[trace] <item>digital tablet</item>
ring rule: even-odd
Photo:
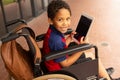
[[[76,33],[74,37],[77,39],[81,38],[82,36],[86,37],[87,34],[93,20],[93,18],[87,15],[81,15],[79,22],[77,26],[76,31],[77,35]]]

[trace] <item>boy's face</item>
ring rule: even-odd
[[[59,10],[56,14],[54,19],[52,20],[51,21],[55,28],[62,33],[65,33],[70,26],[71,21],[71,17],[70,13],[67,9],[63,8]]]

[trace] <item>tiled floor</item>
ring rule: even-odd
[[[120,11],[120,0],[66,0],[70,5],[71,6],[72,14],[72,22],[71,26],[74,30],[75,29],[79,20],[81,14],[86,14],[92,17],[93,17],[93,22],[87,36],[90,42],[90,43],[95,44],[98,48],[99,52],[99,56],[103,63],[106,68],[111,66],[115,68],[115,71],[112,76],[115,77],[120,77],[120,59],[119,61],[120,55],[119,51],[120,45],[120,36],[119,38],[120,30]],[[34,18],[33,20],[29,22],[30,27],[35,31],[36,35],[43,33],[45,33],[48,27],[46,12],[43,13],[43,14],[38,17]],[[42,46],[41,43],[37,43],[41,46]],[[0,78],[1,80],[1,76]]]

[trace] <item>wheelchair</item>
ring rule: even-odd
[[[16,80],[106,80],[103,78],[99,78],[98,73],[98,51],[97,46],[96,46],[92,44],[86,44],[76,45],[60,51],[51,52],[47,55],[43,56],[42,55],[41,51],[37,44],[38,41],[42,41],[44,37],[45,34],[42,34],[36,37],[34,31],[22,20],[23,21],[19,20],[15,21],[17,22],[22,22],[22,27],[18,27],[17,29],[9,33],[5,36],[0,39],[1,45],[2,46],[8,42],[15,40],[15,41],[21,37],[21,35],[25,39],[27,44],[28,44],[30,55],[29,53],[29,57],[31,57],[32,73],[31,77],[28,79],[27,76],[22,77],[22,74],[18,74],[12,71],[8,68],[6,63],[5,60],[6,58],[2,56],[5,54],[4,51],[6,49],[1,49],[2,57],[6,67],[9,70],[7,71],[13,74],[11,74]],[[70,66],[71,67],[63,68],[62,70],[51,72],[47,72],[45,69],[44,65],[41,64],[44,62],[44,61],[54,59],[59,57],[64,56],[67,54],[70,55],[76,52],[90,49],[93,48],[95,53],[95,59],[93,60],[85,60],[84,62]],[[69,34],[69,30],[68,29],[68,33],[65,34]],[[88,67],[89,65],[89,69]],[[17,77],[18,76],[20,77]]]

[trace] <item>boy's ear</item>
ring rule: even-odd
[[[52,18],[48,18],[48,23],[52,25],[53,23],[54,22],[50,19]]]

